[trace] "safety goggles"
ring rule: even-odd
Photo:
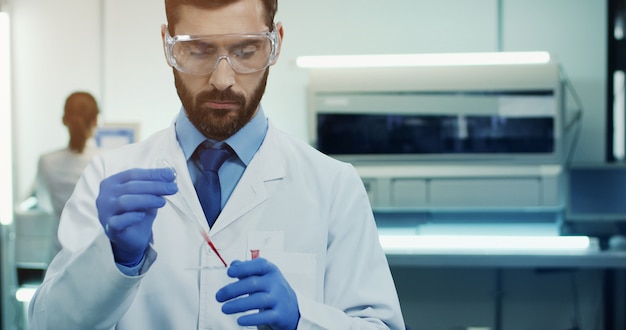
[[[246,74],[261,71],[274,62],[278,49],[278,34],[275,28],[272,32],[265,32],[245,34],[197,35],[180,35],[170,36],[166,26],[166,54],[169,64],[180,72],[193,75],[207,75],[213,72],[221,60],[225,59],[234,71],[240,74]]]

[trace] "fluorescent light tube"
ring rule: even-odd
[[[548,63],[551,55],[547,52],[487,52],[485,53],[452,53],[430,54],[399,54],[377,55],[349,55],[327,56],[301,56],[296,59],[296,63],[298,67],[307,68],[354,68],[377,67],[399,67],[422,66],[446,66],[479,65],[530,64],[537,64]]]
[[[503,235],[483,236],[457,235],[380,235],[379,240],[386,253],[397,253],[404,254],[414,252],[422,252],[430,250],[457,250],[467,251],[471,250],[516,251],[526,251],[530,252],[537,251],[547,252],[552,251],[582,251],[590,249],[590,239],[585,236],[507,236]]]
[[[626,158],[626,124],[625,126],[626,118],[626,92],[625,75],[624,71],[619,70],[614,72],[613,77],[613,87],[614,85],[613,95],[613,154],[616,159],[622,161]]]
[[[36,287],[20,287],[16,292],[15,296],[16,296],[17,301],[29,303],[34,295],[37,289]]]
[[[10,37],[10,26],[8,13],[0,12],[0,145],[0,157],[3,163],[0,167],[0,182],[3,182],[0,186],[0,224],[7,225],[12,223],[13,219],[13,189],[12,160],[11,99],[11,92]]]

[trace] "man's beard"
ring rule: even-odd
[[[267,68],[262,78],[249,99],[242,95],[234,92],[229,88],[223,91],[220,91],[215,89],[201,92],[194,96],[181,79],[179,73],[174,69],[175,86],[181,102],[190,121],[201,133],[207,137],[218,141],[222,141],[233,135],[248,123],[255,114],[265,90],[269,72],[269,68]],[[231,102],[239,106],[237,109],[230,109],[228,110],[207,108],[204,104],[208,101],[224,101]]]

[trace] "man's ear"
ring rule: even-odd
[[[284,31],[283,26],[281,22],[277,22],[275,27],[277,32],[278,32],[278,43],[276,55],[274,61],[270,64],[273,65],[277,62],[277,61],[279,57],[282,45],[282,41],[284,37]]]
[[[161,29],[161,34],[163,50],[165,59],[167,64],[170,65],[169,60],[167,57],[166,46],[165,35],[166,37],[167,28],[168,28],[166,24],[162,24]]]

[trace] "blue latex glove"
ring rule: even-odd
[[[119,264],[129,267],[138,265],[152,239],[152,225],[159,208],[165,206],[165,199],[161,196],[175,194],[179,190],[175,181],[175,174],[173,170],[168,168],[159,168],[157,169],[132,169],[121,172],[104,179],[100,185],[100,191],[96,201],[99,219],[111,243],[115,260]]]
[[[233,261],[227,271],[228,276],[240,280],[222,287],[216,294],[217,302],[225,302],[222,307],[222,311],[226,314],[231,314],[254,310],[259,310],[258,313],[247,314],[238,318],[238,325],[243,326],[261,326],[266,325],[275,330],[291,330],[296,329],[300,316],[296,294],[285,279],[280,271],[275,265],[263,258],[259,258],[248,261]]]

